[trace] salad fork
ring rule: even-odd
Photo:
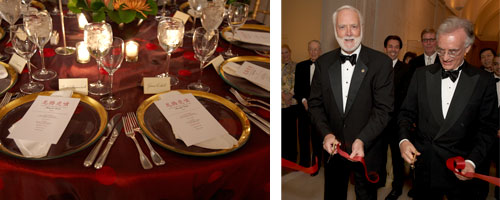
[[[244,95],[239,93],[238,91],[233,88],[230,88],[230,92],[232,92],[235,96],[239,95],[241,97],[245,100],[247,101],[251,101],[260,103],[269,107],[270,105],[270,104],[266,102],[259,99],[256,99],[245,96]]]
[[[5,106],[6,104],[10,102],[11,99],[13,94],[9,92],[6,92],[1,102],[0,103],[0,108]]]
[[[135,113],[131,112],[127,113],[127,115],[129,118],[134,131],[138,132],[142,136],[148,147],[150,151],[150,155],[154,164],[157,166],[164,165],[165,163],[165,162],[162,158],[154,149],[149,141],[149,140],[144,134],[141,129],[138,125],[138,121],[136,116]]]
[[[123,122],[126,135],[131,138],[134,142],[139,153],[140,157],[141,164],[144,169],[150,169],[153,167],[151,163],[141,149],[141,148],[137,140],[136,141],[134,130],[132,129],[131,120],[128,116],[123,116],[122,119]]]
[[[263,106],[256,104],[251,103],[246,100],[242,98],[238,92],[232,88],[230,88],[230,91],[242,105],[252,107],[258,107],[268,111],[270,111],[270,109],[264,106]]]

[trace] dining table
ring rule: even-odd
[[[64,156],[47,159],[28,159],[16,157],[4,152],[0,154],[0,199],[45,199],[49,200],[64,199],[270,199],[270,136],[250,122],[250,129],[248,140],[237,149],[228,153],[210,156],[187,155],[167,149],[151,140],[154,148],[164,160],[166,164],[146,170],[141,166],[137,149],[133,142],[122,132],[116,140],[102,168],[84,167],[82,163],[96,143],[97,139],[81,150]],[[114,74],[113,94],[123,100],[123,105],[118,110],[106,111],[108,120],[117,113],[137,112],[139,105],[155,94],[144,94],[144,89],[141,83],[144,77],[152,77],[164,72],[167,54],[160,46],[156,37],[158,21],[150,15],[135,31],[132,35],[123,36],[125,41],[133,40],[140,44],[137,62],[123,62],[121,66]],[[59,91],[59,78],[88,78],[89,83],[97,80],[99,73],[105,83],[109,85],[109,77],[105,71],[99,71],[95,59],[85,64],[76,63],[76,54],[68,55],[58,55],[53,50],[63,45],[61,19],[59,15],[52,15],[53,29],[59,33],[60,40],[57,45],[47,44],[44,51],[46,68],[56,71],[58,75],[55,79],[41,82],[45,87],[44,91]],[[198,80],[200,69],[199,62],[194,56],[191,37],[184,36],[183,45],[172,53],[170,64],[170,73],[179,77],[179,84],[171,87],[171,90],[186,90],[188,84]],[[202,82],[210,86],[210,93],[217,96],[235,98],[229,90],[232,86],[222,79],[213,66],[208,66],[203,71]],[[64,16],[66,44],[74,47],[77,42],[83,41],[84,33],[79,29],[77,18]],[[15,85],[7,91],[13,93],[19,92],[20,85],[28,82],[27,67],[19,75]],[[240,56],[260,56],[253,50],[233,45],[232,50]],[[248,108],[267,120],[270,121],[270,112],[263,109],[248,106]],[[215,55],[219,55],[229,47],[229,43],[221,37]],[[30,59],[33,65],[40,68],[42,62],[38,52]],[[150,160],[149,151],[142,137],[136,135],[142,149]],[[0,52],[8,45],[8,34],[0,42]],[[269,97],[252,96],[261,100],[269,102]],[[103,96],[89,95],[87,96],[98,101]],[[191,28],[193,22],[187,22],[185,26],[186,31]],[[2,28],[7,29],[8,23],[2,22]],[[259,24],[250,19],[247,23]],[[227,25],[221,24],[220,31]],[[198,19],[197,27],[202,26]]]

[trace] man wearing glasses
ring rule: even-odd
[[[437,54],[436,49],[436,34],[435,30],[430,28],[425,28],[421,33],[421,39],[422,45],[424,49],[424,53],[423,54],[416,57],[410,61],[410,65],[412,66],[412,70],[414,70],[419,67],[425,66],[440,62],[439,57]]]
[[[402,106],[398,120],[400,128],[400,149],[403,159],[415,167],[415,199],[442,199],[444,195],[449,199],[475,199],[479,190],[476,181],[461,175],[467,172],[488,173],[476,167],[482,165],[496,135],[498,128],[497,94],[493,75],[470,65],[464,59],[464,55],[470,50],[474,40],[473,24],[466,20],[454,17],[446,19],[440,26],[437,33],[437,51],[441,63],[419,68],[415,71],[408,89],[407,96]],[[446,168],[446,160],[458,156],[465,158],[465,167],[459,174],[455,174]],[[417,124],[415,130],[411,131],[413,124]]]

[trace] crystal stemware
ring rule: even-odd
[[[170,77],[170,82],[171,86],[177,85],[179,81],[177,77],[174,75],[169,74],[169,69],[171,54],[174,50],[181,46],[183,42],[184,32],[184,25],[181,19],[170,17],[164,17],[159,23],[157,31],[157,37],[160,45],[164,50],[167,54],[166,67],[165,72],[157,76],[160,77]]]
[[[227,39],[231,41],[228,48],[223,54],[223,56],[227,58],[237,56],[237,54],[233,53],[231,49],[232,43],[232,41],[235,41],[235,36],[237,31],[241,26],[245,24],[246,21],[248,16],[249,6],[250,5],[238,2],[234,2],[230,4],[228,11],[228,25],[231,27],[232,37]]]
[[[207,4],[207,6],[202,9],[202,13],[201,18],[202,26],[208,31],[212,31],[218,29],[218,28],[222,22],[224,17],[224,12],[225,8],[220,4],[212,3],[212,2]]]
[[[219,37],[218,30],[208,31],[204,27],[200,27],[195,30],[193,37],[193,47],[195,54],[196,58],[200,61],[200,75],[198,81],[189,84],[187,89],[209,92],[210,88],[208,85],[202,83],[201,81],[203,73],[203,69],[208,58],[214,53],[217,46]]]
[[[157,5],[160,5],[160,1],[163,4],[161,10],[160,9],[155,17],[156,20],[159,21],[161,20],[161,18],[165,17],[171,14],[169,9],[168,11],[166,8],[166,6],[169,0],[157,0]]]
[[[207,2],[207,0],[188,0],[190,6],[193,11],[193,17],[194,19],[193,24],[191,30],[187,31],[186,34],[188,37],[192,37],[193,36],[196,24],[196,19],[200,17],[201,17],[202,11],[202,9],[206,6]]]
[[[106,110],[115,110],[121,107],[124,102],[119,98],[114,97],[112,92],[113,86],[113,76],[116,71],[120,68],[123,60],[124,54],[124,41],[120,38],[114,36],[109,53],[102,57],[102,66],[108,73],[110,77],[110,94],[107,96],[100,99],[100,101]]]
[[[1,0],[0,3],[0,15],[3,19],[9,23],[10,27],[9,39],[7,43],[11,42],[13,35],[13,26],[20,17],[21,15],[21,0]],[[9,46],[4,49],[5,53],[10,54],[14,53],[14,50],[12,46]]]
[[[95,95],[104,95],[109,93],[110,89],[108,86],[103,84],[101,80],[101,73],[100,73],[102,66],[102,59],[108,52],[110,48],[113,41],[113,35],[111,25],[107,23],[100,22],[88,23],[84,28],[84,41],[87,45],[90,55],[95,58],[98,65],[98,80],[95,82],[89,84],[89,93]]]
[[[45,81],[53,79],[57,76],[57,72],[50,70],[46,69],[44,55],[44,47],[49,41],[51,37],[52,33],[52,18],[48,13],[44,12],[38,12],[34,13],[30,13],[24,16],[23,20],[29,39],[33,41],[37,46],[39,50],[41,58],[42,69],[34,72],[32,76],[36,80],[41,81]]]
[[[14,31],[14,36],[12,40],[13,47],[17,54],[18,54],[28,61],[27,66],[28,66],[28,70],[29,82],[24,84],[20,87],[20,91],[27,94],[30,94],[38,92],[43,91],[44,85],[40,83],[33,81],[31,74],[31,64],[30,60],[36,51],[37,45],[33,41],[29,39],[24,25],[15,25],[12,30]]]

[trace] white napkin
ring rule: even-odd
[[[243,78],[256,85],[268,91],[270,91],[270,72],[269,70],[255,64],[245,61],[242,65],[236,64],[238,63],[230,62],[226,63],[223,67],[224,72],[233,76]],[[256,75],[243,75],[242,71],[246,71],[246,69],[251,69],[253,68],[254,69],[249,71],[253,71]]]
[[[0,64],[0,79],[3,79],[8,77],[8,73],[5,67],[6,66],[4,66]]]
[[[253,44],[257,44],[261,45],[270,46],[270,33],[268,32],[253,31],[247,30],[238,30],[234,36],[235,40],[236,40],[247,43]],[[231,38],[233,37],[231,32],[229,31],[228,31],[223,35],[227,38]]]
[[[195,144],[193,145],[196,146],[209,149],[229,149],[238,144],[238,142],[234,137],[229,134],[222,134],[218,136]],[[167,93],[160,96],[160,98],[167,98],[170,96],[178,95],[182,95],[180,92],[176,91],[172,91]],[[175,129],[176,126],[172,125],[172,130],[174,135],[176,139],[178,139],[182,140],[182,138],[178,135],[175,133],[179,131]]]
[[[39,142],[28,140],[18,139],[14,139],[14,141],[20,150],[23,155],[28,158],[40,158],[46,156],[51,146],[51,144],[49,143]],[[52,94],[51,96],[62,97],[71,97],[73,93],[71,90],[60,90],[62,91],[57,91]],[[16,126],[16,125],[19,121],[12,125],[12,126],[9,130],[14,127]]]

